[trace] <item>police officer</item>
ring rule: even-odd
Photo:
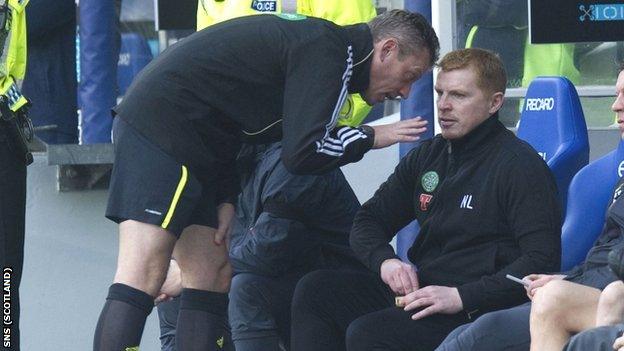
[[[19,350],[19,286],[21,278],[23,261],[25,208],[26,198],[26,166],[32,162],[32,156],[27,149],[26,142],[32,135],[31,125],[25,114],[27,101],[21,94],[18,87],[19,80],[24,76],[26,64],[26,33],[25,10],[28,0],[2,0],[0,4],[0,47],[2,60],[0,64],[0,233],[0,257],[2,257],[2,265],[4,284],[4,308],[1,349]]]

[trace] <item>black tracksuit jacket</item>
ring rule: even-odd
[[[347,95],[364,91],[368,87],[370,68],[369,54],[373,49],[372,37],[367,24],[361,24],[342,27],[321,19],[313,18],[289,20],[276,15],[260,15],[239,18],[220,23],[193,34],[170,47],[141,71],[114,112],[154,143],[185,165],[197,176],[218,185],[218,199],[231,198],[239,191],[234,162],[241,142],[264,143],[282,140],[282,161],[292,173],[320,173],[359,159],[372,147],[373,139],[359,128],[344,127],[335,128],[339,112]]]
[[[356,260],[348,244],[348,237],[355,214],[361,205],[340,169],[336,169],[321,175],[294,175],[288,172],[280,160],[281,146],[278,142],[269,146],[261,145],[253,147],[249,144],[242,150],[238,162],[241,167],[242,191],[238,200],[230,245],[230,259],[235,273],[250,273],[276,277],[280,277],[293,272],[305,272],[315,268],[335,268],[343,266],[362,266]]]
[[[457,287],[465,310],[469,315],[517,305],[526,299],[522,286],[505,278],[508,273],[518,277],[540,272],[558,271],[560,263],[560,244],[561,216],[556,197],[556,184],[546,164],[529,145],[517,138],[498,121],[495,114],[462,139],[449,142],[439,135],[423,143],[404,157],[389,178],[357,214],[351,234],[350,243],[359,259],[372,270],[378,272],[383,260],[397,257],[388,243],[397,231],[416,218],[421,226],[419,235],[408,252],[409,259],[416,265],[421,286],[436,285]]]

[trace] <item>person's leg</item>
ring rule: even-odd
[[[394,306],[394,295],[388,287],[374,274],[370,272],[344,272],[328,270],[323,270],[310,273],[303,277],[298,283],[294,293],[292,305],[291,351],[332,351],[345,349],[345,332],[351,322],[361,316],[371,312]]]
[[[416,312],[412,311],[405,311],[401,308],[392,307],[367,314],[358,318],[349,325],[346,335],[347,351],[401,350],[406,351],[427,351],[435,349],[448,334],[458,326],[468,322],[467,314],[461,312],[453,315],[441,314],[435,314],[419,320],[412,320],[411,316]]]
[[[597,306],[601,290],[562,280],[554,280],[539,288],[534,295],[530,318],[531,350],[538,351],[560,351],[568,341],[571,335],[595,326]]]
[[[233,276],[231,289],[229,294],[230,300],[228,312],[235,347],[237,351],[249,351],[258,350],[275,351],[279,350],[280,338],[275,316],[273,311],[280,308],[289,311],[290,298],[282,299],[275,295],[280,293],[280,278],[273,278],[247,273],[241,273]],[[294,282],[291,293],[294,288]]]
[[[180,307],[177,324],[176,337],[176,346],[178,351],[195,350],[215,350],[224,348],[229,338],[226,314],[228,301],[227,296],[231,278],[231,269],[229,265],[226,244],[216,245],[214,241],[215,229],[207,226],[191,225],[184,230],[174,249],[174,256],[181,270],[183,290],[180,299]]]
[[[624,324],[619,324],[612,326],[604,326],[587,330],[573,336],[565,347],[564,351],[613,351],[614,340],[620,336],[621,336],[624,331]]]
[[[20,350],[19,315],[20,317],[19,288],[22,273],[24,252],[24,231],[26,195],[26,165],[19,157],[18,151],[11,145],[14,143],[6,132],[7,124],[0,119],[0,255],[2,259],[2,268],[3,278],[10,281],[11,301],[3,301],[10,303],[10,314],[3,317],[9,318],[11,323],[3,325],[3,340],[2,347],[9,345],[6,349],[15,350]]]
[[[111,285],[107,299],[98,321],[94,339],[94,351],[122,350],[139,345],[146,318],[153,308],[153,300],[164,280],[175,239],[173,235],[160,227],[131,220],[127,220],[119,224],[120,237],[118,263],[113,285]]]
[[[529,350],[530,344],[529,319],[531,307],[530,302],[519,306],[504,310],[487,313],[480,317],[470,324],[460,326],[451,332],[446,338],[438,347],[435,351],[470,351],[491,350],[524,351]]]
[[[614,325],[624,321],[624,282],[618,280],[608,285],[602,292],[599,299],[596,317],[596,327]]]
[[[178,314],[180,302],[180,297],[176,297],[169,301],[159,303],[157,307],[159,319],[160,331],[161,351],[175,351],[175,337]]]

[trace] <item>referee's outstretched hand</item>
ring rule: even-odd
[[[228,203],[222,203],[217,207],[218,213],[218,227],[214,239],[214,243],[219,246],[225,243],[227,244],[232,230],[232,220],[234,216],[235,212],[235,208],[232,204]]]
[[[420,135],[427,130],[426,126],[428,122],[420,117],[417,117],[412,119],[404,120],[389,124],[372,126],[375,134],[374,138],[373,149],[383,148],[401,142],[413,142],[420,139]]]

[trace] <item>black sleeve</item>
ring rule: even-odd
[[[363,205],[356,215],[350,237],[350,244],[359,260],[371,270],[379,273],[381,264],[384,260],[398,257],[389,243],[398,230],[402,228],[415,218],[413,198],[419,152],[422,146],[413,150],[401,160],[390,177],[376,192],[372,198]]]
[[[532,273],[556,272],[560,269],[561,246],[560,240],[561,232],[561,215],[556,195],[556,186],[552,175],[547,167],[541,160],[532,159],[519,167],[505,166],[496,189],[499,199],[498,205],[505,209],[505,219],[519,245],[521,253],[517,259],[493,275],[483,277],[479,280],[462,285],[458,287],[465,311],[470,312],[477,310],[484,311],[498,309],[520,303],[526,298],[524,289],[518,284],[505,278],[506,273],[521,278]]]
[[[373,138],[361,129],[347,126],[336,128],[339,112],[348,94],[347,88],[353,70],[352,51],[338,38],[328,38],[324,36],[298,44],[288,52],[283,111],[283,146],[282,159],[285,165],[291,172],[299,174],[319,174],[348,163],[358,161],[373,145]]]
[[[216,198],[217,204],[225,203],[229,203],[236,205],[237,198],[240,191],[240,180],[236,160],[236,156],[240,148],[240,144],[236,141],[222,144],[221,155],[218,161],[218,184]],[[225,150],[226,146],[229,150]]]

